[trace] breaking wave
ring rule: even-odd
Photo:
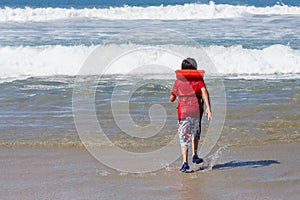
[[[222,4],[215,4],[213,1],[208,4],[204,4],[196,3],[180,5],[152,6],[144,7],[130,6],[103,8],[84,8],[80,9],[70,8],[54,8],[50,7],[44,8],[33,8],[29,7],[21,8],[17,8],[5,7],[0,9],[0,22],[15,22],[38,21],[44,21],[64,19],[75,18],[92,18],[112,20],[126,20],[149,19],[174,20],[195,19],[205,19],[228,18],[238,18],[251,15],[300,15],[300,7],[283,5],[277,5],[265,7],[245,6]]]
[[[58,45],[48,46],[22,46],[14,47],[12,46],[0,47],[0,79],[8,79],[13,77],[32,76],[77,75],[84,62],[95,48],[101,48],[107,53],[111,52],[112,56],[121,49],[125,50],[134,47],[138,48],[143,46],[131,44],[113,44],[109,45],[87,46],[62,46]],[[227,47],[221,46],[212,46],[200,48],[195,47],[164,45],[163,49],[173,50],[185,48],[185,52],[189,55],[194,55],[201,54],[204,50],[214,64],[218,72],[223,75],[264,74],[300,74],[300,50],[293,49],[288,46],[282,45],[274,45],[261,49],[246,49],[239,45]],[[133,63],[122,63],[122,67],[115,68],[110,74],[125,74]],[[178,60],[178,66],[170,66],[174,70],[179,69],[181,60]],[[148,55],[141,55],[141,60],[143,57],[147,60]],[[139,62],[139,59],[133,58],[132,60]],[[95,74],[91,71],[86,74]],[[101,66],[101,61],[99,61],[99,66]]]

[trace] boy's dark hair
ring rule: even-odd
[[[187,58],[183,60],[181,65],[181,69],[183,70],[186,69],[197,70],[197,61],[196,63],[195,59],[191,58]]]

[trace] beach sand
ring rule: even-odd
[[[270,143],[265,145],[253,146],[233,146],[224,151],[221,158],[214,166],[212,170],[206,169],[196,171],[192,173],[180,173],[178,170],[180,166],[180,159],[168,167],[151,173],[139,174],[122,173],[106,167],[90,155],[85,149],[75,148],[49,148],[45,149],[31,148],[2,148],[0,152],[1,161],[0,168],[1,172],[0,179],[0,199],[7,199],[131,199],[247,199],[299,199],[300,191],[300,162],[299,158],[300,150],[300,143]],[[195,170],[199,167],[192,166]]]

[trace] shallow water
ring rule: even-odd
[[[97,119],[103,130],[113,143],[117,144],[123,148],[128,148],[132,147],[157,148],[166,144],[176,135],[176,103],[169,103],[168,98],[174,81],[169,76],[165,79],[151,78],[151,75],[130,77],[122,75],[103,77],[98,83],[97,77],[90,76],[81,80],[84,82],[89,81],[96,90],[95,104]],[[72,95],[75,77],[67,76],[39,77],[1,83],[0,88],[0,98],[2,103],[0,127],[1,131],[0,146],[55,146],[78,147],[82,146],[75,127],[72,106]],[[218,105],[218,96],[211,96],[213,109],[220,109],[220,106],[226,106],[225,122],[219,143],[229,145],[254,144],[272,141],[285,142],[299,141],[300,137],[299,108],[299,79],[295,78],[258,79],[226,78],[223,81],[225,88],[227,105]],[[116,124],[116,116],[112,115],[111,104],[114,91],[114,98],[121,99],[127,95],[129,100],[129,112],[134,124],[131,124],[126,113],[119,114],[127,109],[126,104],[120,104],[118,108],[119,115],[118,119],[129,125],[127,130],[134,126],[144,126],[150,123],[149,110],[153,104],[160,104],[165,109],[166,115],[158,113],[155,117],[160,117],[164,124],[158,134],[144,138],[132,137]],[[209,90],[214,90],[214,78],[207,77],[206,83]],[[203,138],[208,128],[208,121],[203,117]],[[88,127],[91,122],[86,120],[85,115],[89,117],[89,112],[82,116],[82,122]],[[134,84],[138,81],[143,83],[136,89]],[[215,116],[214,120],[218,121],[220,116]],[[115,93],[117,87],[121,87]],[[90,91],[86,87],[86,92]]]

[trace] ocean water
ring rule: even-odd
[[[0,2],[0,98],[1,104],[0,119],[0,146],[5,147],[25,146],[30,147],[82,147],[76,128],[73,116],[73,89],[76,85],[74,81],[91,82],[96,89],[95,104],[97,118],[104,131],[113,143],[123,148],[158,148],[164,146],[176,133],[176,105],[167,102],[175,77],[174,70],[179,68],[181,62],[170,60],[170,71],[159,73],[150,66],[141,74],[133,75],[127,73],[133,65],[138,66],[141,60],[154,60],[165,56],[159,50],[154,58],[143,50],[138,57],[130,57],[118,67],[103,76],[93,70],[87,71],[85,76],[77,77],[88,56],[96,49],[100,49],[109,56],[128,49],[158,48],[173,51],[179,48],[181,55],[185,56],[205,54],[213,65],[218,76],[213,75],[205,64],[199,66],[207,71],[205,76],[208,89],[212,90],[213,109],[218,109],[218,94],[213,93],[215,81],[222,81],[225,90],[226,110],[225,122],[219,142],[226,145],[247,145],[270,142],[291,142],[300,140],[299,105],[300,95],[300,2],[295,0],[269,1],[236,0],[212,1],[168,1],[160,0],[148,2],[144,1],[78,1],[1,1]],[[136,126],[150,124],[149,110],[152,105],[159,104],[163,106],[167,115],[164,126],[158,134],[147,139],[128,136],[118,125],[111,110],[111,98],[115,87],[122,85],[122,93],[118,95],[129,94],[130,115]],[[209,123],[204,120],[203,125],[204,135]],[[160,34],[163,30],[176,35],[172,36]],[[98,66],[105,67],[107,62],[100,60]],[[138,88],[134,87],[137,82],[144,83]],[[88,128],[90,122],[82,120]]]

